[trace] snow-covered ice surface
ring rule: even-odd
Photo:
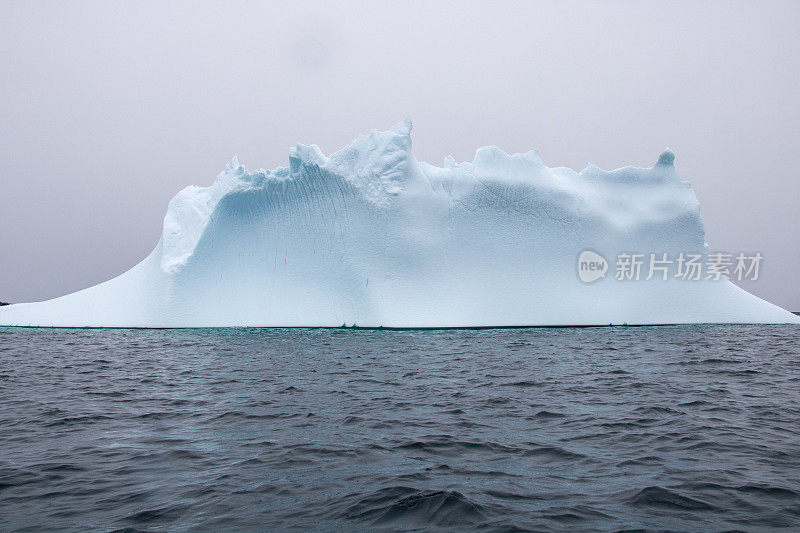
[[[620,252],[708,254],[700,208],[690,185],[677,176],[671,151],[664,152],[652,168],[624,168],[607,172],[591,165],[582,171],[544,166],[537,152],[509,155],[496,147],[479,148],[472,163],[459,163],[447,158],[442,168],[415,160],[411,151],[410,120],[383,132],[372,131],[327,158],[316,145],[290,148],[289,167],[249,172],[234,158],[210,187],[186,187],[170,201],[160,241],[150,255],[126,273],[96,286],[46,302],[18,304],[0,308],[0,325],[142,327],[299,326],[445,327],[710,323],[799,323],[798,317],[744,291],[729,281],[662,279],[621,281],[614,279],[613,260]],[[600,254],[612,263],[605,278],[583,284],[577,274],[577,258],[584,249]]]

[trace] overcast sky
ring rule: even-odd
[[[289,145],[317,143],[328,154],[371,128],[385,129],[408,115],[414,120],[414,152],[419,160],[440,164],[448,153],[460,161],[472,160],[476,148],[494,143],[509,152],[539,149],[546,164],[582,169],[589,161],[607,170],[626,165],[651,166],[667,145],[675,151],[677,172],[695,185],[712,250],[763,253],[761,279],[745,288],[790,310],[800,310],[800,225],[798,161],[800,132],[800,2],[705,3],[587,2],[342,2],[39,2],[2,0],[0,12],[0,300],[16,302],[52,298],[117,276],[146,256],[157,243],[169,198],[188,184],[208,185],[235,153],[248,168],[285,166]]]

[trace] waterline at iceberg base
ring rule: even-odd
[[[799,317],[744,291],[726,279],[689,281],[676,278],[618,281],[611,270],[605,277],[586,284],[577,275],[576,263],[581,252],[588,249],[610,260],[622,253],[708,254],[702,218],[692,187],[676,175],[673,153],[665,151],[651,169],[627,167],[608,172],[591,165],[579,173],[567,168],[544,166],[537,152],[509,155],[494,146],[478,149],[473,162],[459,164],[448,158],[442,168],[416,160],[411,152],[410,123],[407,119],[385,132],[372,131],[327,158],[316,145],[290,148],[289,167],[249,172],[234,158],[210,187],[186,187],[170,201],[160,241],[150,255],[126,273],[93,287],[45,302],[17,304],[0,308],[0,325],[82,327],[360,326],[367,327],[454,327],[710,323],[800,323]]]

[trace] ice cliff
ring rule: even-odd
[[[798,323],[799,318],[748,293],[726,280],[683,280],[670,273],[667,279],[616,280],[613,261],[622,252],[708,255],[700,209],[690,185],[676,174],[673,154],[666,150],[651,169],[627,167],[608,172],[591,165],[579,173],[567,168],[545,167],[537,151],[510,155],[495,147],[479,148],[472,162],[458,163],[448,158],[441,167],[417,161],[411,152],[410,121],[403,121],[386,132],[372,131],[327,158],[316,145],[291,147],[288,167],[249,172],[234,158],[210,187],[187,187],[170,200],[161,238],[152,253],[134,268],[105,283],[49,301],[1,307],[0,325],[166,327],[241,326],[338,326],[433,327],[711,323]],[[585,249],[609,261],[607,275],[590,283],[580,280],[575,265]]]

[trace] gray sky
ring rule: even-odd
[[[440,164],[446,155],[471,161],[476,148],[493,143],[510,152],[539,149],[546,164],[582,169],[589,161],[607,170],[630,164],[650,167],[667,145],[675,151],[678,173],[695,185],[712,250],[764,253],[761,280],[744,285],[749,291],[792,310],[800,310],[800,255],[797,159],[800,129],[800,2],[647,3],[643,2],[579,3],[357,2],[36,2],[3,0],[0,11],[0,300],[17,302],[50,298],[90,286],[119,274],[147,256],[158,240],[168,200],[188,184],[208,185],[234,153],[249,169],[287,164],[287,148],[297,142],[319,144],[327,154],[373,128],[384,129],[408,115],[414,120],[414,152],[419,160]]]

